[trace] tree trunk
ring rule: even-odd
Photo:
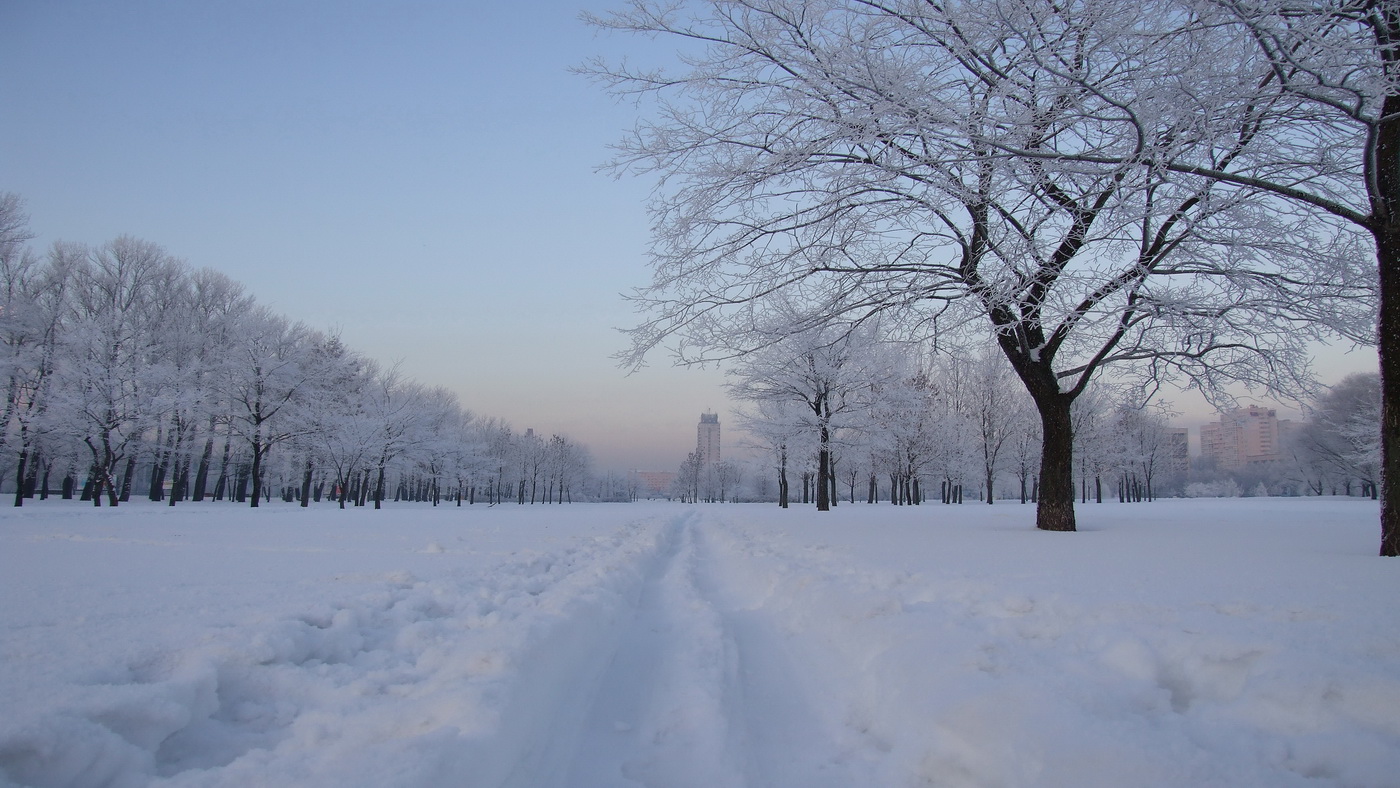
[[[779,484],[779,504],[780,508],[789,508],[789,485],[787,471],[787,455],[785,447],[780,453]]]
[[[1389,557],[1400,557],[1400,225],[1386,233],[1376,232],[1380,274],[1380,312],[1378,330],[1378,351],[1382,391],[1380,500],[1381,539],[1379,555]]]
[[[129,502],[136,468],[136,458],[134,454],[127,459],[121,487],[120,502]]]
[[[247,462],[240,462],[236,471],[235,482],[234,489],[231,494],[231,500],[240,503],[246,502],[249,477],[249,472]]]
[[[1377,340],[1382,391],[1381,436],[1381,535],[1380,556],[1400,557],[1400,92],[1393,88],[1383,101],[1381,117],[1388,119],[1379,124],[1375,141],[1375,161],[1367,162],[1377,194],[1372,194],[1372,214],[1379,221],[1371,228],[1377,248],[1380,300]]]
[[[836,475],[836,465],[834,459],[832,459],[828,449],[828,466],[826,472],[825,482],[827,489],[828,510],[837,506],[839,498]]]
[[[264,448],[258,440],[253,443],[252,462],[250,474],[252,486],[252,491],[250,507],[258,507],[262,488],[262,465],[264,457]]]
[[[211,424],[211,434],[206,440],[197,470],[191,497],[192,501],[202,501],[205,496],[214,442]]]
[[[309,506],[313,476],[313,464],[309,455],[305,465],[301,489],[300,500],[301,507],[306,508]],[[319,494],[317,497],[319,501]]]
[[[1037,529],[1052,531],[1076,531],[1074,506],[1073,463],[1073,432],[1070,411],[1071,399],[1060,393],[1034,398],[1042,423],[1043,446],[1038,486]]]
[[[102,485],[107,491],[108,502],[111,507],[117,507],[119,500],[119,495],[117,486],[111,472],[111,466],[110,464],[103,469]]]
[[[14,504],[15,507],[22,507],[24,495],[24,482],[28,459],[28,452],[27,447],[21,449],[18,462],[18,471]]]
[[[226,436],[223,446],[221,460],[220,472],[215,484],[214,497],[215,500],[222,500],[224,496],[228,491],[228,486],[229,480],[228,476],[229,470],[230,448],[229,438]]]
[[[38,478],[43,459],[41,454],[37,449],[30,454],[27,473],[19,478],[24,479],[23,488],[25,498],[34,498],[38,487]]]

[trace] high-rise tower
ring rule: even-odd
[[[696,454],[701,468],[717,463],[721,460],[720,447],[720,432],[721,428],[717,414],[707,413],[702,413],[697,432],[697,445]]]

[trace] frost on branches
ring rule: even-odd
[[[673,70],[596,62],[585,69],[616,92],[649,102],[650,111],[618,150],[614,171],[656,175],[652,282],[632,295],[641,313],[627,361],[639,365],[650,350],[667,345],[685,362],[736,359],[770,344],[775,321],[796,336],[823,326],[883,325],[919,337],[990,332],[1036,405],[1042,433],[1038,528],[1075,530],[1071,405],[1104,368],[1149,389],[1169,379],[1213,393],[1239,381],[1291,394],[1311,388],[1305,344],[1325,337],[1369,341],[1375,306],[1366,237],[1352,221],[1259,185],[1204,177],[1186,161],[1229,171],[1292,136],[1269,112],[1219,80],[1197,78],[1228,61],[1232,79],[1268,83],[1272,65],[1250,54],[1251,40],[1201,24],[1202,12],[1182,4],[1092,0],[1053,5],[1023,0],[948,3],[755,1],[684,4],[638,2],[595,21],[600,27],[671,38],[683,51]]]

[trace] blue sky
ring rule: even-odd
[[[0,189],[25,196],[40,249],[56,238],[98,244],[124,233],[159,243],[195,267],[213,267],[246,284],[261,302],[318,328],[338,328],[349,344],[385,364],[400,360],[410,377],[457,391],[468,409],[545,433],[564,432],[591,446],[602,468],[674,469],[694,445],[699,412],[714,409],[730,425],[720,372],[672,368],[664,356],[630,377],[610,359],[626,342],[615,329],[634,320],[620,293],[646,281],[648,182],[595,172],[636,114],[569,69],[595,54],[616,55],[660,44],[596,33],[577,19],[581,10],[605,11],[612,1],[495,3],[458,1],[252,0],[234,2],[7,0],[0,10]],[[1326,350],[1317,363],[1325,381],[1374,365],[1374,353]],[[1184,424],[1207,419],[1205,404],[1183,398]]]
[[[728,411],[718,371],[674,370],[665,357],[630,378],[609,357],[626,345],[616,328],[634,319],[619,293],[646,281],[647,182],[595,172],[636,114],[569,69],[593,55],[646,43],[598,34],[578,20],[581,2],[295,2],[83,2],[12,0],[0,6],[0,186],[26,198],[40,249],[56,238],[98,244],[124,233],[159,243],[195,267],[213,267],[244,283],[265,305],[317,327],[338,327],[349,344],[386,364],[399,359],[413,379],[454,389],[470,409],[546,433],[565,432],[592,447],[602,467],[673,469],[692,448],[701,410]]]

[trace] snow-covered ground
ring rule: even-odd
[[[1080,506],[1080,534],[1037,533],[1029,505],[840,506],[830,514],[765,506],[652,504],[354,510],[134,504],[111,510],[54,500],[0,513],[0,784],[46,786],[788,786],[1400,786],[1400,562],[1377,558],[1377,507],[1367,500],[1239,499]]]

